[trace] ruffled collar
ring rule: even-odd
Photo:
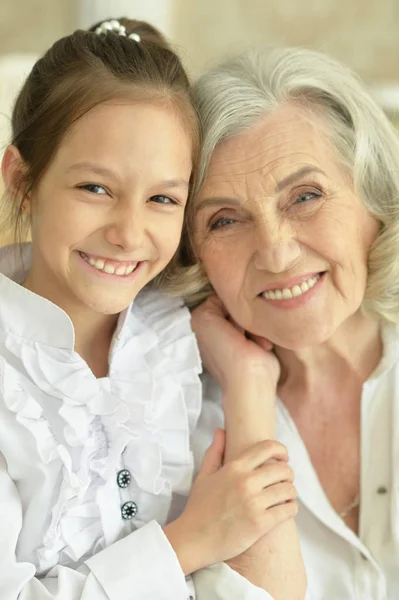
[[[41,545],[32,548],[30,558],[41,575],[58,564],[77,567],[89,556],[117,540],[122,532],[116,474],[122,462],[130,470],[136,494],[143,494],[135,527],[154,519],[163,524],[169,517],[172,499],[189,493],[193,470],[193,458],[189,442],[201,410],[200,358],[196,340],[191,328],[189,311],[180,300],[170,298],[151,288],[143,289],[135,300],[133,309],[120,317],[110,356],[109,377],[97,380],[83,359],[71,349],[73,329],[66,314],[56,306],[23,288],[5,275],[0,275],[0,340],[9,362],[0,356],[0,394],[6,407],[34,439],[43,468],[51,464],[50,472],[58,474],[54,482],[54,500]],[[23,271],[13,270],[9,264],[2,272],[22,282]],[[13,247],[2,252],[3,260],[16,252]],[[14,454],[9,460],[19,460]]]
[[[50,301],[28,290],[21,285],[26,276],[31,264],[31,243],[20,245],[11,245],[0,249],[0,328],[5,330],[21,338],[37,342],[52,347],[69,350],[74,350],[75,339],[74,326],[68,315],[59,307]],[[127,316],[130,311],[131,305],[120,314],[117,327],[114,336],[118,338],[122,335]]]

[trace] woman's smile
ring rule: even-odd
[[[296,278],[296,282],[290,286],[287,284],[265,290],[260,296],[278,308],[285,309],[293,309],[302,306],[310,300],[319,290],[323,281],[324,281],[325,272],[321,273],[316,273],[310,276],[308,275],[300,278]]]

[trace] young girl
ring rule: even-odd
[[[241,554],[279,522],[291,517],[295,509],[292,490],[280,482],[291,479],[284,449],[276,443],[258,444],[222,467],[224,436],[219,430],[186,503],[192,480],[193,464],[189,441],[201,409],[200,361],[187,309],[147,284],[164,277],[178,247],[185,209],[195,175],[199,149],[198,125],[187,78],[179,61],[156,30],[143,23],[124,19],[103,22],[89,32],[79,31],[57,42],[34,67],[16,101],[12,119],[12,143],[5,152],[3,163],[6,198],[18,232],[28,223],[33,244],[18,245],[2,250],[0,284],[0,599],[5,600],[94,600],[163,599],[212,598],[212,590],[200,586],[196,593],[186,575]],[[234,598],[238,574],[224,567],[223,598]],[[248,585],[247,598],[267,597],[257,587]],[[271,458],[279,459],[279,469],[258,468]]]

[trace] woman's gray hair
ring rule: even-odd
[[[376,319],[397,323],[399,319],[399,140],[395,129],[355,75],[340,63],[320,53],[303,49],[288,48],[253,51],[227,61],[201,76],[194,87],[203,130],[203,143],[198,190],[204,178],[214,150],[222,142],[246,130],[285,103],[299,103],[313,113],[322,116],[329,127],[332,143],[341,162],[351,175],[356,191],[369,211],[381,221],[381,231],[369,254],[369,276],[363,308]],[[169,282],[174,292],[181,293],[190,300],[199,300],[209,293],[210,288],[199,265],[185,266],[181,264],[176,270],[176,276]],[[194,254],[190,244],[195,208],[195,201],[187,220],[184,254],[192,257],[194,263]]]

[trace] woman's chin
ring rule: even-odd
[[[325,325],[320,327],[314,327],[300,330],[290,331],[289,330],[282,332],[270,332],[267,338],[276,346],[293,351],[299,351],[302,349],[323,344],[331,338],[336,330],[336,327],[326,327]]]

